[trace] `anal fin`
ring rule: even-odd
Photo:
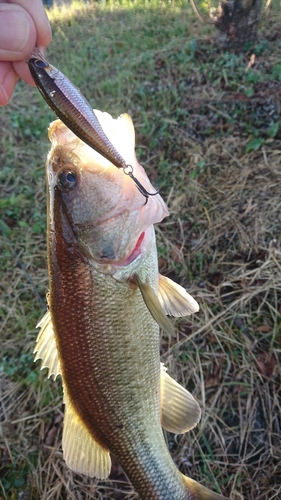
[[[64,387],[64,400],[65,406],[64,423],[62,441],[62,445],[64,458],[69,468],[78,473],[84,474],[91,477],[95,477],[99,479],[105,479],[109,476],[111,468],[111,460],[109,452],[96,442],[75,410]]]
[[[163,364],[161,364],[161,392],[160,390],[161,398],[161,423],[163,428],[168,431],[178,434],[184,433],[190,430],[197,425],[199,420],[200,420],[201,414],[200,406],[194,398],[188,391],[169,376]]]
[[[230,499],[212,491],[200,484],[194,480],[186,476],[182,475],[182,478],[185,484],[187,496],[186,497],[187,500],[191,498],[194,500],[230,500]]]

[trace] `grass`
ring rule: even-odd
[[[161,194],[168,202],[171,216],[156,227],[161,272],[184,284],[200,303],[200,312],[193,317],[179,320],[176,339],[162,338],[161,355],[170,372],[193,393],[202,406],[202,420],[195,430],[183,436],[167,435],[167,442],[174,459],[182,472],[235,500],[269,500],[281,497],[280,390],[281,310],[280,306],[281,286],[280,152],[281,144],[280,115],[281,73],[280,2],[276,1],[262,18],[259,44],[239,55],[218,52],[212,43],[216,32],[208,26],[201,26],[187,4],[179,2],[138,2],[95,4],[75,2],[49,11],[55,37],[48,51],[48,58],[71,78],[95,107],[116,116],[125,111],[131,112],[136,128],[138,157],[152,180],[160,184]],[[54,117],[36,90],[20,83],[11,102],[0,114],[1,142],[0,258],[1,286],[0,309],[2,352],[1,361],[0,498],[5,500],[98,499],[137,499],[118,464],[114,463],[110,481],[98,482],[75,474],[66,467],[62,458],[61,441],[63,410],[60,382],[47,380],[46,371],[33,364],[33,351],[36,335],[35,325],[43,312],[47,287],[45,227],[46,219],[44,165],[49,146],[46,129]]]

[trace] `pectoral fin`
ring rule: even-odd
[[[157,296],[149,284],[145,283],[142,283],[138,275],[134,273],[133,279],[138,286],[141,292],[144,301],[152,316],[155,320],[161,327],[165,331],[173,336],[175,332],[174,331],[174,327],[171,321],[167,317],[165,312]]]
[[[62,445],[64,458],[69,468],[78,473],[84,474],[91,477],[95,477],[99,479],[104,479],[108,477],[111,469],[111,460],[109,452],[98,444],[91,435],[75,410],[64,388],[64,400],[65,406],[64,423],[62,441]]]
[[[199,310],[199,306],[195,299],[189,294],[188,294],[184,288],[170,279],[159,274],[159,284],[158,297],[161,305],[165,311],[167,315],[177,317],[186,316],[196,312]]]
[[[54,374],[54,379],[61,374],[61,370],[53,327],[50,312],[48,311],[39,322],[36,327],[41,328],[36,341],[36,345],[34,351],[36,354],[34,361],[37,361],[38,359],[42,359],[42,364],[41,369],[47,367],[49,370],[48,379]]]
[[[161,366],[161,423],[163,428],[168,431],[178,434],[184,433],[196,426],[201,416],[200,406],[190,393],[167,374],[166,369],[162,363]]]

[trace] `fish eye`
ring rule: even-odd
[[[35,60],[34,63],[36,67],[40,68],[44,68],[48,67],[48,63],[47,63],[42,60]]]
[[[69,191],[75,188],[77,184],[78,181],[76,172],[72,170],[64,170],[59,173],[58,178],[58,183],[57,181],[58,186],[61,191]]]

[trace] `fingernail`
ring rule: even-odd
[[[0,23],[1,27],[0,32],[0,49],[12,52],[20,52],[24,48],[27,43],[29,37],[30,29],[30,24],[27,18],[24,13],[20,12],[8,11],[2,11],[0,14]]]
[[[17,82],[18,78],[18,76],[12,68],[11,69],[7,71],[7,74],[4,70],[4,74],[2,82],[0,77],[0,106],[6,105],[10,101],[11,95]],[[9,63],[2,63],[7,65],[7,69],[9,67]]]
[[[45,55],[46,47],[42,46],[38,46],[38,51],[44,56]]]

